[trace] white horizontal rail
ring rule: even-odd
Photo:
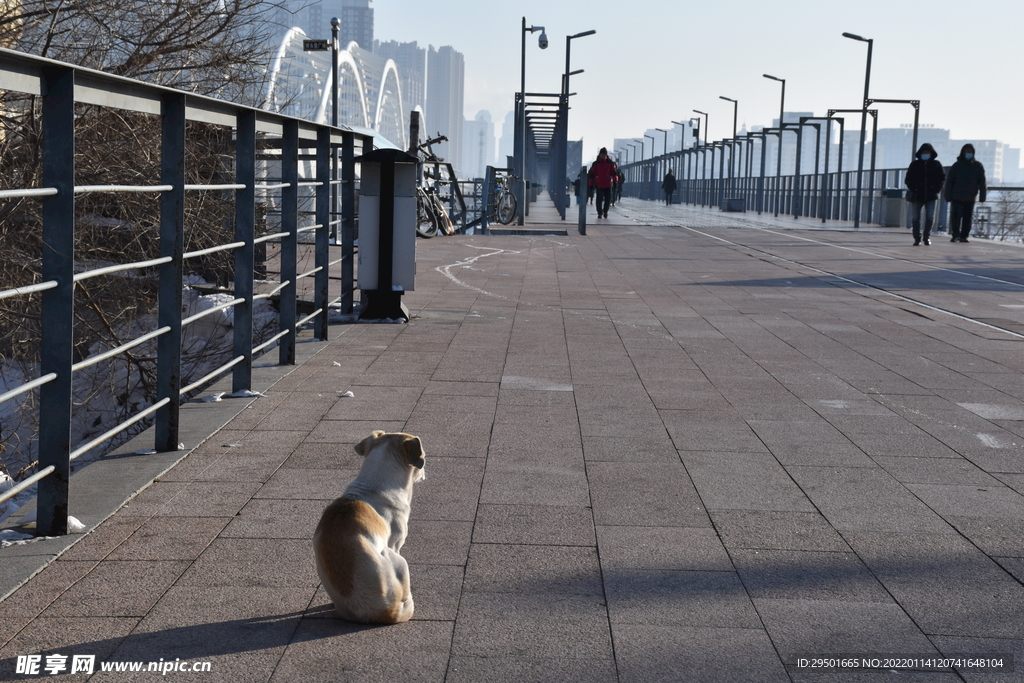
[[[0,292],[0,299],[8,298],[19,295],[24,295],[43,291],[57,287],[59,285],[55,280],[42,283],[22,287],[18,287]]]
[[[21,394],[32,390],[57,378],[57,373],[50,373],[36,379],[21,385],[16,388],[6,392],[0,396],[0,404]]]

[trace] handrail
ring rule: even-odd
[[[332,148],[352,149],[369,141],[368,133],[308,121],[0,48],[0,90],[36,96],[43,112],[40,133],[44,187],[0,189],[0,201],[29,198],[42,204],[42,241],[56,258],[45,257],[30,278],[40,282],[0,291],[0,300],[41,295],[43,360],[37,376],[0,395],[0,403],[17,400],[38,390],[39,470],[0,495],[2,502],[38,483],[41,497],[54,507],[40,510],[38,533],[51,536],[68,532],[56,509],[67,509],[71,462],[142,421],[155,418],[155,450],[177,450],[181,399],[227,373],[236,393],[251,388],[253,357],[279,341],[279,363],[294,364],[296,333],[310,320],[318,320],[317,338],[327,339],[328,295],[325,287],[315,287],[314,313],[299,321],[295,315],[299,233],[316,232],[315,268],[304,275],[327,278],[329,216],[354,216],[355,195],[343,194],[341,207],[329,205],[331,177],[355,178],[353,156],[331,154]],[[163,166],[154,184],[75,184],[74,106],[79,103],[161,117]],[[75,283],[102,276],[145,269],[159,281],[155,329],[75,363],[74,314]],[[150,259],[91,268],[75,255],[75,195],[109,193],[115,203],[123,192],[160,195],[160,251]],[[103,362],[125,357],[127,351],[150,342],[155,347],[157,379],[152,403],[83,444],[73,445],[69,422],[74,374]],[[233,358],[199,379],[182,379],[182,330],[203,317],[235,307]],[[232,129],[235,177],[214,185],[185,183],[185,151],[190,145],[188,120]],[[231,242],[184,253],[185,203],[189,192],[232,192],[235,196],[235,232]],[[185,318],[181,315],[181,284],[191,258],[232,251],[234,293],[230,301]],[[282,280],[269,292],[255,294],[257,245],[274,240],[281,243]],[[278,296],[280,327],[270,339],[252,339],[252,302]],[[280,208],[271,232],[257,237],[257,205],[270,191],[280,191]],[[317,225],[297,228],[303,214],[294,198],[298,188],[315,188]],[[271,150],[280,148],[281,177],[268,180],[257,176],[255,160],[263,150]],[[297,151],[316,147],[316,158],[330,160],[316,169],[316,177],[302,177]],[[340,174],[328,168],[340,159],[344,167]],[[352,276],[341,284],[344,292],[354,288]],[[53,139],[71,143],[48,146]],[[180,164],[165,163],[178,157]]]

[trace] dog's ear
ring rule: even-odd
[[[371,435],[354,446],[354,451],[359,455],[365,457],[376,443],[380,436],[386,433],[380,430],[374,430]]]
[[[421,440],[417,437],[410,437],[403,442],[402,449],[409,464],[419,469],[423,468],[425,464],[425,454],[421,444]]]

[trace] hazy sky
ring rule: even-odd
[[[695,108],[709,113],[712,140],[732,135],[732,104],[718,98],[723,95],[739,100],[739,124],[768,125],[778,116],[780,84],[763,78],[764,72],[786,79],[786,110],[825,113],[827,109],[858,108],[863,94],[867,44],[841,37],[843,31],[874,39],[870,96],[881,99],[920,99],[922,123],[950,129],[956,139],[996,139],[1024,148],[1024,0],[863,0],[853,3],[811,0],[681,2],[677,0],[592,0],[588,2],[461,0],[373,0],[376,38],[452,46],[466,56],[465,117],[471,120],[480,109],[488,109],[499,128],[520,84],[521,20],[545,27],[551,45],[543,51],[537,47],[537,34],[527,34],[527,91],[558,92],[565,61],[565,36],[595,28],[597,35],[572,40],[572,70],[583,68],[586,73],[573,77],[570,139],[584,138],[585,159],[615,138],[640,137],[647,128],[671,128],[671,121],[690,119]],[[911,105],[879,105],[879,127],[894,127],[914,121]]]

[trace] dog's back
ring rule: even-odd
[[[408,566],[404,558],[387,546],[391,528],[369,503],[357,499],[342,497],[334,501],[325,509],[314,535],[314,548],[317,572],[340,617],[353,621],[371,623],[399,623],[410,620],[414,609],[410,586]]]

